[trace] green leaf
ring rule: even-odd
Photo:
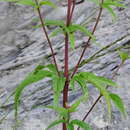
[[[54,64],[49,64],[47,65],[39,65],[36,67],[34,72],[35,74],[39,71],[46,68],[51,72],[53,72],[54,76],[57,72],[56,68]]]
[[[20,4],[29,6],[33,6],[33,7],[37,5],[35,4],[37,3],[33,2],[33,0],[19,0],[15,3]]]
[[[106,8],[111,15],[113,19],[114,22],[116,19],[116,15],[113,9],[107,4],[103,3],[102,6],[104,8]]]
[[[96,41],[95,40],[95,35],[94,37],[90,31],[89,31],[83,26],[77,24],[73,24],[68,27],[68,28],[70,32],[80,31],[84,33],[86,33],[84,34],[92,38],[92,40]]]
[[[106,101],[108,108],[109,119],[111,119],[111,104],[110,100],[109,93],[104,85],[97,80],[93,79],[89,79],[89,80],[94,86],[98,88],[100,92],[104,97]]]
[[[97,87],[100,92],[104,97],[106,101],[108,108],[109,118],[111,118],[111,104],[110,100],[109,93],[106,88],[106,86],[109,82],[104,81],[106,82],[102,82],[102,80],[99,80],[99,77],[89,72],[81,72],[80,74],[90,83],[94,85],[96,87]]]
[[[74,126],[73,125],[69,123],[68,125],[67,123],[67,126],[68,130],[74,130]]]
[[[44,106],[44,107],[55,110],[58,114],[59,112],[59,115],[65,118],[68,118],[68,110],[62,107],[56,106]]]
[[[74,33],[69,33],[69,37],[71,45],[71,48],[74,49],[75,47],[75,38]]]
[[[65,28],[65,26],[64,21],[60,20],[44,20],[44,25],[47,26],[55,26],[63,28]],[[41,23],[40,25],[33,26],[34,29],[42,27]]]
[[[122,4],[115,1],[111,1],[113,2],[105,2],[105,4],[112,6],[120,7],[125,8],[126,8],[126,6]]]
[[[75,75],[74,78],[81,87],[83,94],[85,97],[86,98],[88,98],[89,94],[87,85],[86,84],[86,79],[84,79],[82,75],[78,74],[80,75]]]
[[[36,3],[32,0],[0,0],[0,1],[7,2],[15,2],[16,4],[20,4],[30,6],[36,6]]]
[[[47,68],[52,72],[55,74],[57,73],[56,66],[53,64],[49,64],[45,66]]]
[[[52,122],[45,130],[49,130],[48,129],[53,127],[61,123],[66,123],[66,121],[62,119],[61,120],[57,120]]]
[[[56,26],[64,27],[65,26],[64,21],[60,20],[45,20],[45,25],[49,25]]]
[[[35,69],[33,73],[34,74],[35,74],[46,67],[47,66],[42,65],[38,65]]]
[[[49,36],[51,39],[51,37],[55,37],[56,36],[60,33],[60,34],[63,33],[63,29],[59,28],[56,29],[52,32],[51,33]]]
[[[15,106],[14,104],[15,110],[15,115],[17,118],[17,114],[19,102],[21,94],[24,88],[33,83],[41,80],[47,77],[51,77],[52,76],[52,72],[50,72],[46,70],[42,70],[40,69],[39,71],[37,70],[38,71],[34,70],[35,71],[31,73],[19,84],[21,85],[18,85],[17,89],[16,87],[15,96],[15,100],[14,98],[15,102]]]
[[[77,108],[80,104],[81,100],[80,99],[76,101],[75,102],[75,103],[70,106],[72,107],[68,108],[68,110],[70,113],[72,112],[75,112]]]
[[[111,80],[101,76],[97,76],[97,80],[98,80],[103,83],[109,86],[118,86],[117,83]]]
[[[115,105],[123,115],[125,117],[126,117],[126,113],[123,101],[122,100],[117,94],[112,93],[108,94],[110,95],[110,97]]]
[[[53,84],[54,98],[54,106],[58,106],[59,100],[59,96],[60,98],[61,93],[63,90],[65,83],[65,78],[63,77],[53,76]]]
[[[70,89],[74,90],[75,85],[74,87],[75,83],[75,79],[74,78],[70,80],[70,84],[69,85]]]
[[[118,86],[115,82],[111,80],[101,76],[97,76],[94,74],[90,72],[83,72],[79,73],[79,74],[86,79],[95,79],[96,81],[101,83],[107,86],[107,85],[114,86]]]
[[[43,0],[45,1],[40,1],[39,4],[39,6],[46,5],[50,6],[54,8],[58,7],[52,2],[48,0]]]
[[[129,57],[129,56],[127,52],[119,51],[118,52],[120,57],[122,61],[123,64]]]
[[[104,97],[107,103],[108,107],[109,118],[111,118],[111,104],[110,100],[109,93],[106,88],[107,85],[113,86],[117,86],[116,83],[104,77],[97,76],[92,73],[88,72],[81,72],[81,74],[80,72],[81,76],[83,76],[88,82],[92,84],[99,89],[99,90]]]
[[[91,130],[90,126],[86,123],[82,121],[75,119],[74,121],[73,119],[70,123],[70,124],[75,125],[77,125],[85,130]]]

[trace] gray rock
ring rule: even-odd
[[[44,34],[43,35],[42,29],[35,29],[31,27],[40,23],[34,20],[34,18],[38,18],[37,13],[32,13],[33,9],[25,6],[21,6],[10,3],[1,2],[0,5],[0,51],[0,103],[4,104],[0,109],[0,113],[1,117],[0,120],[4,119],[0,126],[0,130],[11,130],[15,127],[14,118],[14,111],[13,107],[14,103],[14,98],[13,96],[6,102],[7,97],[11,94],[28,73],[32,71],[38,64],[46,64],[53,63],[51,53]],[[125,51],[129,53],[130,45],[130,4],[129,0],[124,0],[128,8],[121,10],[118,8],[114,8],[118,16],[118,20],[113,24],[110,16],[105,9],[101,18],[95,34],[96,35],[97,43],[100,43],[100,46],[95,44],[91,43],[91,47],[87,49],[84,56],[84,60],[92,56],[96,52],[100,50],[104,46],[111,44],[108,48],[95,55],[94,60],[80,68],[79,71],[88,71],[93,72],[98,75],[105,76],[111,78],[112,74],[120,63],[120,59],[116,50],[120,48]],[[45,129],[50,122],[57,118],[57,113],[51,110],[47,109],[41,106],[47,105],[53,103],[53,94],[50,79],[46,79],[30,85],[24,90],[21,99],[21,103],[19,109],[19,125],[18,130],[38,130]],[[93,130],[109,130],[107,129],[116,130],[130,130],[130,123],[129,125],[130,118],[130,113],[129,109],[130,105],[129,101],[130,99],[129,91],[130,81],[129,83],[130,75],[130,60],[127,60],[124,65],[120,69],[116,78],[115,79],[119,84],[123,88],[114,89],[116,88],[110,88],[111,91],[119,94],[122,98],[126,106],[128,114],[128,118],[126,120],[122,120],[118,110],[113,106],[113,110],[112,121],[108,123],[107,114],[107,110],[104,99],[101,100],[94,109],[87,120],[92,126]],[[87,1],[84,3],[76,6],[75,13],[73,20],[78,24],[85,24],[89,21],[86,21],[86,17],[89,17],[96,7],[90,2],[88,4]],[[76,63],[83,48],[86,37],[82,34],[76,33],[76,49],[73,51],[70,47],[69,60],[69,67],[73,68]],[[54,10],[50,7],[46,7],[42,8],[42,14],[45,18],[50,19],[55,19],[64,20],[66,19],[65,15],[67,7],[65,6],[63,7],[57,0],[53,1],[60,5],[58,8]],[[72,114],[73,119],[77,118],[81,119],[89,108],[95,100],[99,93],[92,85],[88,85],[90,93],[89,101],[81,103],[77,113]],[[64,60],[64,36],[60,35],[51,39],[56,55],[57,61],[59,64],[60,70],[64,68],[63,62]],[[71,104],[81,95],[81,91],[79,89],[75,92],[69,92],[70,94],[69,103]],[[96,14],[94,14],[91,23],[87,24],[87,27],[91,30],[95,22]],[[61,130],[61,126],[56,127],[52,129]],[[49,33],[53,30],[48,28],[47,28]],[[119,39],[120,41],[114,42]],[[62,103],[62,100],[59,101]],[[119,38],[124,37],[121,39]]]

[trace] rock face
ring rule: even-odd
[[[19,83],[23,80],[25,76],[35,68],[39,63],[44,64],[48,64],[52,62],[51,54],[45,37],[41,29],[35,29],[31,27],[40,23],[33,20],[38,17],[36,10],[34,13],[32,8],[9,3],[0,2],[0,62],[0,103],[4,104],[0,109],[0,130],[13,130],[15,125],[14,120],[14,111],[13,107],[14,101],[13,96],[11,96],[6,103],[8,96],[12,94]],[[120,64],[120,59],[116,50],[121,49],[125,51],[130,53],[130,0],[125,0],[124,2],[128,8],[123,9],[115,8],[118,17],[118,21],[113,23],[110,16],[105,9],[101,18],[95,34],[97,39],[97,43],[100,43],[100,46],[95,44],[91,43],[91,47],[85,52],[84,60],[91,56],[105,46],[108,45],[108,47],[95,55],[93,60],[87,64],[84,64],[80,69],[80,71],[84,70],[91,71],[99,75],[105,76],[111,79],[113,71],[116,71],[116,67]],[[45,109],[42,107],[38,107],[34,109],[34,107],[47,105],[52,103],[53,97],[50,80],[48,78],[37,83],[32,84],[25,89],[21,99],[21,102],[19,110],[19,119],[20,121],[19,125],[18,130],[44,130],[50,122],[56,118],[57,114],[51,110]],[[112,91],[119,94],[122,98],[126,106],[127,111],[128,115],[127,119],[121,120],[120,114],[113,105],[113,114],[111,124],[107,118],[107,112],[106,106],[103,99],[97,105],[93,111],[90,115],[87,121],[91,124],[94,130],[130,130],[130,101],[130,81],[129,83],[130,75],[130,60],[127,60],[118,72],[118,74],[115,79],[119,84],[122,88],[114,89],[116,88],[111,88],[111,92]],[[85,2],[76,6],[75,10],[74,21],[79,24],[86,24],[86,17],[89,17],[91,13],[95,12],[96,7],[91,3]],[[46,19],[60,19],[64,20],[66,12],[66,6],[62,6],[60,2],[54,1],[60,4],[58,8],[54,10],[48,7],[43,7],[42,12]],[[69,61],[69,67],[73,68],[76,63],[83,48],[83,44],[85,39],[82,34],[77,33],[76,48],[74,52],[70,48]],[[64,53],[63,55],[64,47],[64,43],[63,36],[59,34],[59,36],[52,38],[53,47],[56,53],[56,57],[60,68],[63,69],[63,63]],[[83,116],[90,107],[98,95],[98,93],[91,84],[89,87],[90,95],[90,100],[87,102],[81,104],[78,110],[72,117],[82,119]],[[74,93],[70,92],[70,103],[76,100],[77,97],[81,95],[81,90]],[[86,26],[91,30],[95,22],[96,13],[91,20],[93,21]],[[60,130],[61,130],[61,126],[54,128]],[[53,30],[48,28],[49,33]]]

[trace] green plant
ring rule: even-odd
[[[43,16],[41,14],[41,9],[40,11],[41,6],[47,5],[56,8],[55,4],[48,0],[0,0],[0,1],[13,2],[17,4],[22,4],[27,6],[31,6],[38,11],[39,17],[41,24],[37,26],[34,27],[37,28],[42,28],[47,40],[52,53],[53,61],[54,64],[50,64],[45,66],[43,65],[38,65],[33,72],[30,73],[19,85],[16,89],[15,92],[15,116],[17,120],[18,108],[20,101],[20,97],[24,88],[33,83],[48,77],[52,80],[52,86],[54,94],[54,101],[53,106],[44,106],[47,108],[55,110],[60,116],[59,120],[54,121],[50,124],[46,130],[52,127],[61,123],[63,124],[63,130],[74,130],[74,126],[77,125],[80,129],[80,127],[84,129],[85,130],[89,130],[91,129],[89,125],[90,124],[85,123],[84,121],[92,110],[101,97],[104,96],[105,99],[108,107],[108,114],[110,119],[111,117],[111,100],[123,115],[124,116],[126,116],[126,113],[124,105],[120,97],[116,94],[110,92],[107,88],[110,86],[118,86],[115,82],[111,80],[104,77],[98,76],[92,73],[88,72],[78,72],[78,69],[83,63],[82,59],[84,55],[86,50],[90,45],[90,40],[92,40],[96,43],[96,39],[94,35],[95,32],[101,16],[102,12],[104,8],[107,9],[112,16],[114,21],[116,17],[116,16],[112,7],[111,6],[121,7],[125,7],[124,5],[120,3],[123,0],[91,0],[91,2],[94,2],[98,7],[99,5],[99,13],[97,17],[96,22],[94,26],[92,31],[90,31],[84,26],[73,23],[72,20],[73,15],[76,4],[76,0],[68,0],[67,7],[68,5],[67,11],[67,15],[66,22],[57,20],[45,20]],[[88,83],[90,83],[94,86],[99,90],[100,94],[98,98],[92,106],[85,116],[82,121],[78,120],[79,119],[71,120],[70,114],[76,111],[81,102],[86,100],[87,99],[88,99],[89,94],[87,86]],[[85,34],[88,38],[88,39],[79,59],[78,62],[73,70],[69,70],[68,65],[69,56],[68,58],[69,51],[69,42],[72,49],[75,49],[75,31],[79,31]],[[55,55],[50,38],[55,36],[59,34],[59,33],[64,35],[65,43],[65,50],[64,54],[65,56],[64,61],[65,63],[64,68],[64,72],[63,72],[59,70]],[[81,88],[83,94],[80,98],[75,101],[75,103],[70,106],[68,104],[68,97],[69,87],[73,91],[75,87],[75,86],[76,81],[78,83]],[[118,68],[116,72],[114,72],[113,77],[114,78],[117,72],[126,59],[130,58],[127,53],[119,51],[118,51],[122,61]],[[49,36],[48,34],[45,27],[49,25],[50,26],[55,26],[56,28]],[[63,94],[63,106],[59,106],[59,99],[62,92]],[[91,59],[87,61],[88,63]]]

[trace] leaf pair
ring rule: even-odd
[[[61,117],[66,119],[67,121],[68,117],[68,113],[69,113],[68,109],[66,109],[62,107],[53,105],[54,106],[43,106],[43,107],[51,109],[57,112],[60,116]]]
[[[120,1],[121,1],[123,0],[118,1],[120,0],[113,0],[115,1],[111,0],[107,0],[101,4],[102,7],[107,9],[108,11],[111,15],[114,21],[115,19],[116,21],[116,15],[112,7],[112,6],[125,8],[125,5],[120,3]]]
[[[92,2],[93,2],[98,5],[102,7],[103,8],[107,9],[108,11],[111,15],[114,21],[115,19],[116,21],[116,16],[115,12],[112,7],[112,6],[116,7],[120,7],[125,8],[127,7],[125,5],[120,3],[120,2],[124,0],[104,0],[101,4],[101,0],[88,0]]]
[[[74,122],[74,120],[69,123],[68,124],[69,118],[69,114],[73,112],[77,111],[77,108],[81,102],[82,98],[79,99],[69,107],[67,109],[59,106],[54,106],[56,105],[52,106],[44,106],[44,107],[55,110],[60,116],[60,118],[63,118],[58,120],[57,120],[51,123],[46,129],[47,130],[52,127],[54,127],[54,126],[59,124],[62,123],[66,123],[68,127],[69,130],[70,129],[71,130],[69,127],[74,125],[75,124],[76,124],[78,125],[78,121],[79,123],[79,124],[83,124],[85,123],[81,123],[79,122],[82,122],[77,120],[77,123],[76,122],[75,120]],[[85,129],[85,125],[82,125],[82,129],[84,127]],[[63,119],[64,117],[64,121]]]
[[[68,119],[68,117],[69,113],[73,113],[73,112],[77,111],[77,107],[79,106],[81,102],[81,98],[77,100],[76,99],[75,104],[74,102],[71,106],[66,109],[66,108],[54,105],[52,106],[45,106],[43,107],[48,108],[56,111],[61,117],[66,119],[67,121]]]
[[[14,98],[15,102],[15,107],[14,105],[15,109],[15,115],[17,118],[18,104],[19,106],[20,97],[24,88],[31,84],[39,81],[43,79],[48,77],[51,78],[55,75],[56,75],[56,69],[54,65],[51,64],[46,66],[40,65],[38,65],[33,72],[32,72],[20,83],[16,89],[15,94],[15,100]]]
[[[74,33],[77,31],[83,32],[85,35],[91,37],[93,41],[94,40],[95,42],[95,38],[90,31],[89,31],[83,26],[76,24],[69,25],[68,27],[65,25],[63,21],[59,20],[45,20],[44,24],[46,25],[44,26],[55,26],[59,27],[55,29],[50,35],[50,37],[53,37],[57,35],[62,33],[63,34],[65,35],[66,33],[68,34],[71,46],[71,48],[73,48],[74,50],[75,46],[75,38]],[[39,27],[41,27],[41,25],[36,26]]]
[[[68,130],[74,130],[74,125],[78,125],[76,126],[83,128],[83,130],[91,130],[90,126],[86,123],[82,121],[76,119],[71,121],[68,123],[67,123],[68,122],[62,119],[54,121],[44,130],[48,130],[48,129],[60,124],[61,123],[66,123],[67,124],[67,126]]]
[[[107,89],[107,86],[117,86],[117,84],[111,80],[104,77],[94,75],[93,73],[87,72],[81,72],[77,74],[76,76],[78,75],[79,80],[78,83],[80,80],[79,76],[80,78],[81,76],[83,81],[82,83],[84,82],[85,84],[85,82],[93,84],[100,92],[104,97],[107,103],[108,108],[109,118],[111,118],[111,100],[113,101],[116,106],[123,115],[125,115],[125,110],[124,105],[121,99],[118,95],[110,93]],[[88,91],[87,92],[88,94]]]

